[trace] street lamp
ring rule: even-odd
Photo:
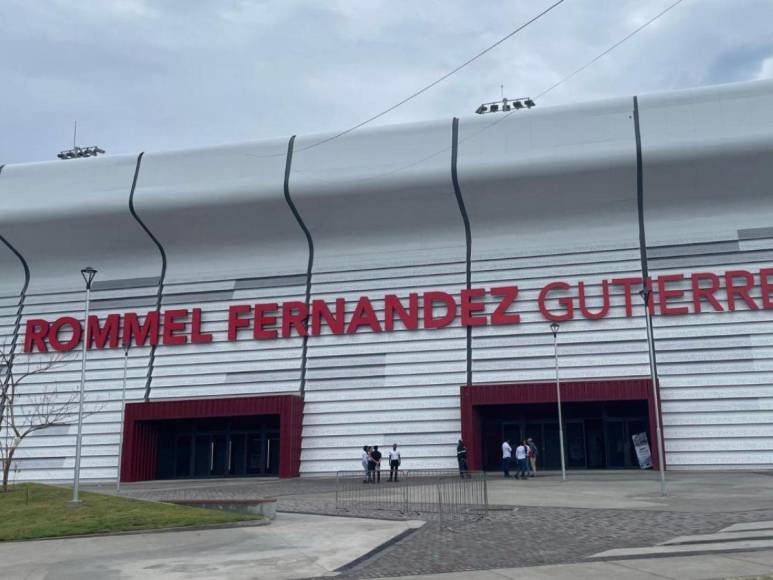
[[[130,346],[127,344],[124,349],[123,383],[122,384],[121,415],[119,434],[118,465],[117,474],[116,494],[120,493],[122,459],[123,438],[126,394],[127,379],[128,361]]]
[[[77,435],[76,442],[76,452],[74,472],[73,495],[71,503],[75,505],[80,505],[79,490],[80,467],[82,440],[83,411],[85,387],[86,359],[88,336],[89,303],[91,286],[94,278],[97,272],[94,268],[86,267],[80,271],[86,285],[84,325],[82,332],[82,351],[80,393],[79,402]]]
[[[562,481],[566,481],[565,453],[564,448],[564,441],[562,415],[560,382],[559,373],[559,363],[557,345],[557,337],[560,326],[557,322],[553,322],[550,326],[551,331],[553,335],[553,340],[555,364],[555,374],[557,401],[559,432],[560,453],[561,459]]]
[[[651,379],[651,383],[655,419],[656,425],[656,439],[660,477],[660,495],[666,496],[665,468],[664,461],[664,448],[661,427],[659,400],[657,389],[657,370],[656,366],[654,342],[652,318],[650,307],[650,302],[652,290],[645,284],[639,293],[644,301],[644,306],[646,323]]]

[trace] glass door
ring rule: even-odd
[[[190,477],[192,466],[193,437],[190,435],[181,435],[176,437],[175,444],[175,466],[174,477]]]
[[[258,433],[247,434],[247,453],[246,470],[248,475],[257,475],[263,473],[265,462],[263,451],[264,446],[263,441],[263,437]]]
[[[589,419],[585,421],[586,433],[587,467],[591,469],[602,469],[606,467],[603,423],[601,419]]]
[[[280,441],[278,432],[274,433],[268,433],[265,440],[266,442],[266,451],[265,455],[267,459],[264,473],[268,475],[277,475],[279,471],[279,459]]]
[[[571,420],[566,423],[565,439],[566,439],[565,445],[566,461],[567,468],[586,468],[585,435],[585,428],[583,420]]]
[[[213,448],[210,434],[198,435],[194,437],[194,477],[209,477],[213,458]]]
[[[502,437],[500,444],[508,439],[514,450],[521,438],[521,422],[504,422],[502,425]]]
[[[242,433],[239,433],[230,435],[229,464],[228,474],[236,476],[241,476],[246,475],[246,435]]]
[[[626,465],[625,430],[625,424],[623,420],[615,419],[610,419],[605,422],[607,468],[624,468]]]
[[[229,472],[229,467],[231,446],[230,439],[223,434],[213,434],[211,437],[211,447],[210,476],[224,476]]]
[[[540,463],[543,469],[553,470],[561,467],[559,434],[558,423],[557,422],[547,422],[543,424],[543,440],[542,445],[538,444],[538,448],[542,453],[542,457]]]

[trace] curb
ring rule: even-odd
[[[417,532],[421,527],[407,529],[357,558],[334,570],[335,573],[340,573],[352,570],[381,552],[400,542],[401,541]]]
[[[158,528],[131,530],[106,533],[83,534],[60,536],[52,536],[37,538],[4,540],[0,540],[0,545],[23,542],[80,539],[135,535],[146,534],[156,534],[176,532],[215,530],[248,527],[257,527],[270,525],[271,520],[264,517],[263,519],[250,521],[227,523],[172,527],[168,528]]]

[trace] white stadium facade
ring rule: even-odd
[[[17,413],[29,412],[24,402],[50,393],[69,401],[80,391],[82,341],[88,338],[81,478],[114,481],[120,464],[123,481],[195,477],[316,475],[357,468],[363,444],[400,445],[406,468],[454,468],[457,439],[464,436],[473,468],[497,468],[502,438],[535,437],[545,468],[559,465],[552,322],[559,322],[558,345],[568,468],[638,468],[630,437],[644,431],[654,444],[657,399],[653,396],[642,280],[649,279],[659,401],[667,469],[773,468],[773,82],[758,82],[407,125],[361,130],[321,144],[322,135],[193,150],[4,166],[0,171],[0,345],[12,358],[16,375],[58,355],[62,363],[21,383]],[[24,442],[15,457],[18,480],[69,480],[75,464],[76,424],[39,431]],[[88,330],[84,330],[84,266],[96,268]],[[125,350],[128,366],[125,412],[121,403]]]

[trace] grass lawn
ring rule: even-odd
[[[22,484],[9,487],[9,492],[0,494],[0,541],[54,537],[74,535],[201,525],[261,519],[257,516],[191,507],[143,501],[92,493],[81,493],[82,505],[78,508],[70,508],[67,504],[72,495],[72,490],[39,484]]]

